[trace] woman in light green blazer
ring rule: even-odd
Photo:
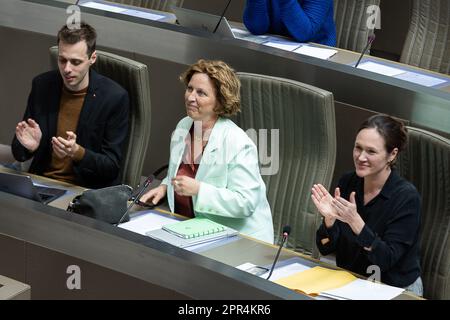
[[[178,124],[171,139],[168,174],[160,186],[147,192],[140,201],[156,203],[166,195],[171,211],[190,217],[202,216],[237,230],[243,234],[270,243],[274,242],[272,217],[266,194],[266,188],[259,171],[257,147],[244,131],[227,118],[240,111],[240,83],[234,71],[225,62],[200,60],[186,71],[180,78],[186,84],[185,105],[188,117],[182,119]]]

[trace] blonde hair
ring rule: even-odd
[[[204,73],[211,79],[215,86],[217,99],[219,103],[214,110],[217,115],[227,117],[237,114],[240,110],[240,82],[234,70],[223,61],[215,60],[207,60],[201,59],[192,65],[180,76],[180,80],[187,86],[192,77],[195,73]]]

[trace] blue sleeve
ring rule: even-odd
[[[325,21],[333,4],[332,0],[304,0],[301,6],[297,0],[279,0],[281,19],[291,35],[293,37],[300,42],[307,42],[315,38],[316,34],[319,32]]]
[[[244,24],[249,31],[253,34],[259,35],[267,33],[269,29],[270,25],[270,20],[268,10],[268,0],[247,0],[246,5],[244,11],[243,20]]]

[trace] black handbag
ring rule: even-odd
[[[88,190],[84,192],[80,195],[75,197],[69,205],[67,211],[76,213],[112,224],[117,224],[127,210],[127,202],[131,197],[133,190],[130,186],[124,184],[104,188]],[[123,223],[130,220],[128,212],[122,220]]]

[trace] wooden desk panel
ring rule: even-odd
[[[262,279],[233,268],[246,262],[263,265],[272,263],[278,247],[244,236],[239,240],[196,254],[111,225],[36,202],[0,192],[0,202],[2,206],[0,213],[0,251],[16,250],[18,255],[0,263],[0,273],[28,283],[33,287],[33,299],[78,299],[82,298],[101,299],[131,298],[140,299],[183,299],[187,298],[210,299],[294,299],[309,298]],[[64,286],[64,281],[68,279],[67,268],[74,264],[82,269],[84,290],[71,290]],[[280,261],[293,257],[300,257],[314,264],[321,263],[316,260],[284,248],[280,256]],[[60,182],[45,178],[40,178],[47,183],[61,186]],[[81,191],[79,187],[63,184],[74,192]],[[415,298],[406,294],[398,298],[407,299]],[[114,290],[115,285],[122,290]]]

